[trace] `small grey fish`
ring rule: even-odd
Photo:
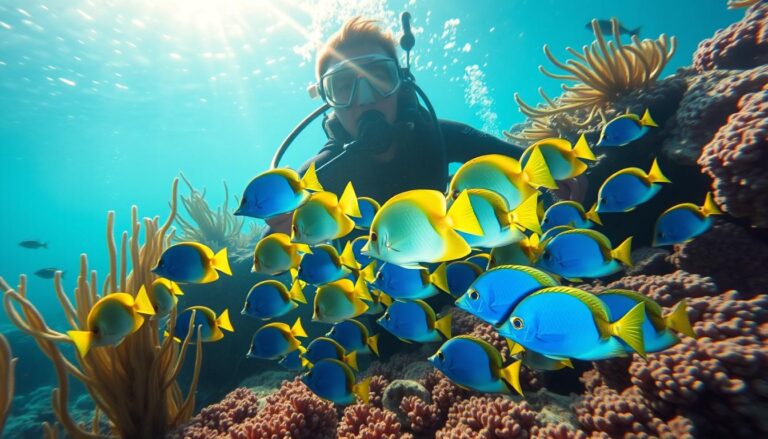
[[[26,240],[18,243],[18,245],[24,248],[33,249],[44,248],[48,249],[48,243],[35,240]]]
[[[612,25],[611,20],[597,20],[599,28],[603,34],[610,35],[612,34]],[[639,34],[641,27],[638,27],[634,29],[628,29],[624,27],[620,22],[619,24],[619,30],[620,34],[631,36],[639,36]],[[585,26],[588,30],[592,31],[592,26],[591,22]]]
[[[48,268],[43,268],[36,271],[34,274],[41,278],[46,279],[50,279],[54,278],[56,271],[60,271],[60,269],[53,267],[46,267]],[[62,271],[62,278],[64,278],[65,272]]]

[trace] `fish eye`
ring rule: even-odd
[[[511,320],[512,325],[515,329],[519,330],[523,328],[524,324],[523,320],[519,317],[513,317]]]
[[[469,297],[473,300],[478,300],[480,296],[479,297],[479,293],[475,290],[473,290],[469,293]]]
[[[543,220],[543,223],[548,224],[550,221],[551,220],[547,217],[546,216]]]
[[[551,258],[551,253],[547,250],[548,251],[544,251],[543,256],[544,259],[546,260],[550,260]]]
[[[444,354],[440,351],[438,351],[437,356],[437,358],[441,361],[445,361],[445,358]]]
[[[242,205],[246,205],[248,202],[248,201],[247,197],[243,196],[241,203]]]
[[[387,313],[384,315],[385,319],[385,320],[390,321],[391,319],[391,315],[388,313]]]
[[[375,242],[374,243],[378,241],[378,234],[375,232],[371,232],[370,238],[371,242]]]
[[[380,271],[377,275],[377,280],[383,280],[384,278],[384,274],[381,272]]]
[[[457,199],[460,193],[460,191],[456,189],[457,190],[452,191],[451,196],[454,200]]]

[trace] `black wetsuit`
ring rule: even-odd
[[[447,185],[447,170],[449,163],[455,162],[462,163],[479,156],[489,154],[499,154],[519,158],[523,149],[461,123],[443,120],[439,121],[444,140],[445,148],[443,152],[437,131],[431,128],[433,124],[422,119],[413,129],[397,137],[395,157],[387,163],[379,163],[370,156],[370,152],[362,148],[351,148],[327,166],[323,166],[341,153],[345,140],[330,139],[320,151],[303,165],[299,172],[303,174],[310,164],[314,161],[318,177],[325,190],[341,195],[348,181],[352,181],[357,197],[364,196],[372,198],[382,204],[393,196],[404,191],[415,189],[433,189],[444,192]]]

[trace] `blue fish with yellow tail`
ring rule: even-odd
[[[276,322],[267,324],[259,328],[253,335],[251,346],[246,356],[248,358],[254,358],[272,360],[276,360],[287,355],[291,352],[297,350],[302,345],[296,337],[308,337],[302,326],[300,317],[296,321],[290,328],[286,323]]]
[[[598,298],[606,305],[614,316],[623,315],[639,303],[643,303],[645,307],[645,318],[643,322],[643,334],[645,351],[649,353],[660,352],[676,344],[679,340],[678,333],[694,338],[696,337],[689,320],[686,307],[687,303],[684,299],[677,304],[669,315],[663,317],[661,307],[651,299],[646,296],[631,290],[609,289],[597,294]]]
[[[380,204],[374,199],[367,197],[358,197],[358,204],[361,216],[358,218],[353,218],[355,224],[355,228],[359,230],[365,230],[369,229],[375,215],[380,208]]]
[[[307,350],[303,346],[299,346],[297,350],[292,351],[279,360],[278,364],[287,370],[292,371],[301,371],[309,366],[309,361],[302,356]]]
[[[351,217],[361,217],[361,215],[352,183],[348,183],[340,198],[333,193],[324,191],[311,194],[309,199],[293,212],[291,241],[311,245],[316,245],[346,236],[354,229],[355,224]]]
[[[574,228],[587,229],[592,228],[595,224],[602,225],[601,221],[597,212],[597,205],[595,205],[587,212],[579,202],[567,200],[558,202],[551,205],[545,212],[541,224],[541,228],[545,232],[559,226],[569,226]]]
[[[573,281],[578,281],[583,278],[597,278],[610,275],[623,269],[623,266],[632,266],[632,261],[630,255],[632,237],[628,238],[614,249],[606,236],[596,231],[589,229],[574,229],[560,233],[543,244],[543,251],[537,263],[538,267]]]
[[[326,337],[318,337],[307,345],[306,350],[303,356],[309,363],[309,367],[313,367],[313,365],[324,359],[336,359],[345,363],[356,371],[358,370],[357,359],[357,355],[355,351],[351,351],[348,355],[340,344],[334,340]]]
[[[464,388],[484,392],[509,394],[513,390],[522,395],[519,377],[521,362],[517,360],[506,366],[503,365],[501,354],[490,344],[479,338],[468,336],[456,336],[446,341],[433,356],[427,358],[435,367],[457,385]]]
[[[482,274],[456,302],[456,306],[495,326],[503,323],[518,303],[528,295],[540,289],[558,285],[557,281],[549,275],[532,267],[516,265],[502,265],[489,270]]]
[[[491,257],[490,253],[486,252],[482,252],[469,256],[463,260],[476,265],[484,270],[488,268],[490,261]]]
[[[367,327],[358,321],[353,319],[348,319],[333,325],[333,326],[326,336],[336,341],[348,352],[355,351],[361,353],[365,353],[372,352],[378,355],[378,334],[370,335]]]
[[[650,113],[646,108],[642,118],[633,113],[621,115],[613,119],[604,125],[601,131],[600,137],[596,146],[605,147],[617,147],[624,146],[642,137],[648,132],[649,128],[658,126],[651,117]]]
[[[216,342],[224,337],[222,330],[234,333],[234,329],[230,321],[228,311],[226,308],[218,317],[212,309],[202,306],[193,306],[186,309],[177,316],[173,333],[175,341],[180,341],[184,340],[188,333],[190,321],[194,312],[193,332],[190,341],[194,342],[197,338],[197,328],[201,326],[201,342]]]
[[[372,265],[363,270],[362,274],[374,287],[383,291],[391,298],[405,300],[424,299],[434,296],[441,290],[448,292],[449,288],[446,273],[446,267],[444,263],[439,265],[432,274],[425,268],[412,269],[385,262],[374,274],[374,266]]]
[[[711,226],[713,222],[711,216],[722,214],[722,212],[714,201],[711,193],[707,193],[703,206],[697,206],[692,203],[681,203],[670,208],[661,214],[655,225],[653,246],[669,245],[686,242],[706,232]]]
[[[597,207],[596,211],[600,213],[611,212],[628,212],[633,210],[638,206],[646,202],[655,196],[661,188],[661,183],[671,183],[661,171],[655,159],[648,173],[639,168],[634,167],[626,168],[616,172],[606,179],[599,189]]]
[[[505,246],[492,249],[490,254],[490,258],[488,264],[488,269],[503,265],[522,265],[533,266],[540,253],[541,248],[541,244],[539,235],[534,233],[530,236],[516,243]]]
[[[451,204],[450,209],[446,208],[447,203],[443,194],[434,190],[410,190],[394,196],[384,204],[375,217],[370,229],[368,244],[361,250],[376,259],[407,267],[418,268],[420,263],[432,263],[462,258],[471,252],[471,248],[459,234],[459,231],[480,236],[484,233],[474,213],[468,194],[464,192]]]
[[[245,302],[241,315],[246,315],[253,318],[266,320],[282,316],[298,307],[298,303],[307,304],[300,281],[295,281],[289,291],[283,283],[273,279],[269,279],[258,283],[251,288],[248,293]]]
[[[448,314],[438,319],[432,309],[426,302],[419,300],[411,301],[395,301],[377,321],[381,326],[400,339],[407,342],[418,342],[422,343],[438,341],[451,336],[451,315]]]
[[[373,262],[375,260],[366,254],[363,254],[362,250],[368,242],[368,236],[360,236],[351,241],[351,245],[355,260],[363,267],[367,266]]]
[[[531,369],[547,371],[554,371],[562,369],[566,367],[573,369],[573,365],[570,359],[553,359],[534,351],[525,348],[519,344],[507,339],[510,351],[510,357],[520,359],[525,366]]]
[[[152,272],[160,276],[176,282],[185,282],[202,284],[212,282],[219,278],[219,271],[227,275],[232,274],[227,257],[226,247],[215,254],[210,248],[202,244],[194,242],[183,242],[168,247],[162,254]]]
[[[336,323],[359,316],[365,313],[369,307],[363,300],[372,302],[373,300],[367,287],[363,277],[360,275],[355,283],[348,279],[343,279],[320,286],[317,290],[314,299],[314,308],[313,321],[328,323]]]
[[[142,315],[153,316],[155,311],[145,291],[141,289],[135,298],[130,293],[114,293],[104,296],[95,303],[88,314],[85,328],[81,330],[72,330],[67,332],[68,337],[72,340],[81,357],[85,357],[89,351],[91,347],[105,346],[110,345],[115,346],[119,344],[127,337],[140,329],[145,319]]]
[[[260,273],[270,275],[278,275],[289,271],[298,267],[300,263],[302,254],[310,254],[313,252],[307,244],[291,243],[289,236],[283,233],[273,233],[259,240],[255,247],[254,254],[252,272]]]
[[[449,290],[448,292],[454,297],[458,297],[465,293],[472,283],[483,273],[483,269],[471,262],[463,261],[455,261],[447,264],[446,269],[446,277]]]
[[[323,191],[322,186],[317,178],[313,162],[302,177],[295,171],[287,168],[271,169],[260,174],[250,181],[243,193],[239,208],[233,214],[256,218],[265,219],[281,214],[293,211],[307,201],[310,195],[310,191]]]
[[[533,194],[524,201],[514,210],[509,209],[505,199],[501,195],[486,189],[468,189],[467,193],[474,212],[483,232],[482,236],[459,232],[466,242],[473,248],[492,248],[502,246],[520,241],[526,236],[522,232],[527,229],[541,234],[540,221],[537,210],[537,194]]]
[[[162,278],[158,278],[152,282],[151,288],[147,291],[142,284],[139,294],[144,290],[155,312],[153,319],[161,319],[167,317],[178,304],[178,296],[183,295],[183,291],[175,282]]]
[[[347,364],[335,359],[324,359],[315,364],[311,369],[300,376],[301,381],[316,395],[339,405],[351,405],[358,399],[367,405],[369,398],[369,390],[370,376],[355,385],[355,374]]]
[[[595,295],[573,287],[556,286],[542,289],[530,294],[517,304],[510,316],[498,329],[500,335],[548,357],[556,359],[574,358],[584,360],[597,360],[628,355],[624,346],[628,346],[634,351],[645,357],[642,326],[645,318],[644,303],[639,303],[623,316],[612,316],[607,306]]]
[[[596,157],[589,147],[584,135],[582,134],[574,146],[568,140],[560,138],[548,138],[540,140],[529,146],[521,155],[520,162],[522,166],[526,165],[533,152],[538,149],[542,155],[549,171],[553,179],[559,181],[576,177],[584,173],[589,168],[582,160],[596,161]]]
[[[537,187],[543,187],[556,190],[557,186],[550,173],[543,156],[540,150],[533,150],[524,169],[516,159],[502,155],[494,154],[479,156],[464,163],[453,176],[449,185],[448,194],[449,198],[455,199],[464,191],[470,189],[486,189],[497,193],[504,198],[509,209],[515,209],[524,201],[537,192]]]
[[[312,249],[312,253],[303,255],[296,273],[297,278],[311,285],[320,285],[332,282],[346,277],[353,272],[347,265],[350,265],[356,268],[357,263],[353,257],[349,260],[351,253],[342,260],[335,247],[328,244],[320,244]]]

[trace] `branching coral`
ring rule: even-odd
[[[230,256],[239,261],[250,258],[253,248],[262,230],[253,224],[249,232],[243,234],[244,219],[236,217],[228,210],[229,194],[228,185],[224,181],[224,204],[213,211],[209,206],[205,198],[206,193],[205,189],[201,192],[195,189],[187,178],[181,173],[182,178],[190,190],[190,195],[187,197],[181,196],[182,203],[189,216],[190,220],[177,215],[176,220],[181,232],[178,240],[199,242],[215,249],[226,247]]]
[[[12,357],[11,350],[6,338],[0,333],[0,435],[1,435],[12,403],[14,392],[14,370],[17,359]]]
[[[757,4],[763,0],[729,0],[727,5],[729,9],[732,9],[747,8]]]
[[[39,347],[53,362],[60,387],[52,391],[52,404],[54,413],[68,435],[75,438],[125,437],[136,438],[156,438],[190,418],[194,408],[194,395],[202,359],[201,338],[198,331],[194,369],[189,391],[185,397],[176,381],[185,357],[193,331],[191,320],[186,339],[179,344],[170,337],[161,340],[160,321],[147,319],[142,326],[118,345],[93,349],[84,357],[77,356],[77,365],[64,356],[59,345],[72,343],[68,336],[51,328],[27,295],[27,281],[25,276],[21,276],[19,287],[15,292],[0,277],[0,286],[4,291],[4,308],[10,319],[20,330],[34,338]],[[161,227],[157,219],[144,218],[144,245],[139,244],[141,226],[136,205],[132,209],[131,235],[124,231],[121,237],[119,259],[113,235],[114,213],[110,212],[107,217],[107,245],[110,258],[109,272],[102,284],[98,283],[96,271],[89,272],[87,255],[83,254],[80,259],[80,272],[74,294],[74,306],[65,292],[61,280],[61,271],[54,278],[54,289],[69,324],[73,329],[86,328],[89,311],[100,298],[118,291],[136,295],[141,286],[149,287],[155,277],[150,271],[173,237],[169,229],[176,212],[176,199],[178,180],[174,180],[170,215]],[[74,420],[68,409],[68,374],[81,381],[93,399],[96,407],[92,425],[87,429]],[[112,432],[99,432],[99,418],[103,413],[109,420]],[[172,334],[175,321],[175,311],[168,320],[168,331]],[[53,428],[45,425],[47,435],[53,435]],[[127,275],[128,263],[133,270]]]
[[[558,99],[551,99],[539,87],[539,93],[547,104],[534,107],[526,103],[515,93],[515,99],[523,113],[532,120],[532,126],[524,130],[519,138],[507,132],[504,134],[516,140],[530,141],[552,136],[553,132],[548,118],[579,110],[588,112],[585,120],[571,122],[577,126],[585,126],[598,114],[605,120],[605,111],[612,102],[631,91],[647,87],[656,81],[676,50],[676,39],[663,34],[656,40],[641,40],[636,36],[632,36],[632,43],[627,45],[621,42],[619,21],[614,18],[611,20],[613,41],[607,41],[596,20],[592,20],[592,27],[596,40],[589,46],[584,46],[581,53],[569,46],[566,50],[576,58],[562,62],[553,55],[546,44],[543,52],[555,66],[567,73],[563,74],[553,73],[541,66],[538,68],[544,75],[560,80],[578,82],[574,85],[561,85],[564,92]]]

